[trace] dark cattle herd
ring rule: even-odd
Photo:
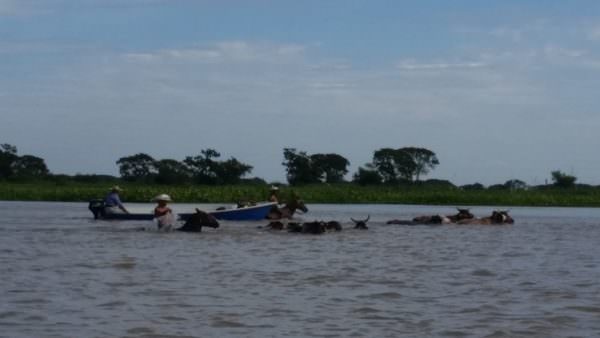
[[[272,221],[263,228],[271,230],[286,230],[293,233],[321,234],[328,232],[335,232],[342,231],[343,228],[341,223],[337,221],[316,221],[299,223],[301,222],[287,222],[285,223],[280,220]],[[365,230],[368,229],[367,223],[370,217],[368,215],[367,218],[363,220],[354,220],[352,217],[351,220],[354,224],[353,229]]]
[[[513,224],[514,220],[508,213],[506,210],[494,210],[491,215],[486,217],[478,218],[471,213],[469,209],[463,209],[457,208],[458,213],[453,215],[439,215],[441,214],[420,216],[416,217],[411,220],[402,220],[396,219],[388,221],[387,224],[406,225],[441,225],[448,224],[471,225],[492,225]]]
[[[490,216],[478,218],[473,215],[469,209],[463,209],[457,208],[458,212],[453,215],[428,215],[418,216],[409,220],[402,220],[396,219],[385,222],[389,225],[407,225],[411,226],[420,225],[507,225],[514,223],[514,219],[510,216],[506,210],[494,210]],[[340,231],[344,228],[341,223],[337,221],[329,221],[317,220],[309,222],[295,222],[280,219],[271,221],[265,226],[258,226],[268,230],[286,230],[292,233],[321,234],[329,232],[336,232]],[[365,219],[359,220],[350,218],[352,225],[352,229],[366,230],[370,228],[366,225],[370,218],[369,214]]]
[[[473,215],[469,209],[463,209],[457,208],[457,213],[453,215],[442,215],[438,214],[418,216],[408,220],[395,219],[387,221],[386,224],[391,225],[406,225],[410,226],[423,225],[498,225],[513,224],[514,220],[506,210],[494,210],[490,216],[478,218]],[[296,208],[305,212],[308,210],[301,200],[295,200],[290,208],[281,213],[287,217],[281,217],[274,219],[267,219],[271,221],[267,225],[257,227],[263,229],[277,231],[286,230],[291,233],[315,234],[319,234],[342,231],[343,225],[338,221],[332,220],[328,221],[316,220],[309,222],[298,222],[293,220],[292,216]],[[182,226],[176,229],[177,231],[192,232],[201,232],[203,227],[219,228],[219,222],[211,215],[196,208],[196,212],[187,218]],[[367,224],[370,219],[370,214],[364,219],[358,219],[350,218],[350,229],[365,230],[369,229]],[[274,212],[268,216],[274,218]]]

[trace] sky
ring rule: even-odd
[[[44,158],[52,173],[118,175],[117,159],[143,152],[156,158],[182,160],[210,147],[220,152],[223,160],[233,157],[254,167],[251,175],[271,181],[284,181],[283,148],[292,148],[309,153],[338,153],[351,162],[349,177],[372,159],[375,149],[420,146],[435,151],[441,164],[424,178],[448,179],[456,184],[482,183],[488,185],[518,179],[534,185],[548,182],[554,169],[576,176],[579,183],[600,184],[600,2],[596,0],[411,1],[383,0],[0,0],[0,142],[17,146],[20,155],[29,154]]]

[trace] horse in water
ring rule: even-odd
[[[190,215],[185,221],[184,225],[176,229],[177,231],[192,232],[201,232],[203,226],[208,227],[214,228],[218,228],[219,224],[216,218],[213,216],[196,208],[196,213]]]
[[[282,207],[273,206],[272,210],[268,214],[266,218],[271,220],[284,219],[284,218],[291,219],[296,211],[299,210],[303,212],[308,212],[308,209],[302,200],[297,198],[298,197],[294,197]]]

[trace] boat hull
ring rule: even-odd
[[[207,213],[219,220],[246,221],[261,220],[266,218],[272,207],[276,205],[276,203],[263,203],[253,206],[220,210],[208,211]],[[100,212],[96,213],[92,210],[96,218],[111,220],[150,220],[154,219],[154,215],[150,213],[113,213],[115,214]],[[194,213],[179,213],[179,219],[185,221]]]
[[[262,220],[266,218],[268,214],[272,207],[276,205],[276,203],[264,203],[258,205],[233,209],[229,209],[213,211],[208,213],[220,220],[246,221],[247,220]]]

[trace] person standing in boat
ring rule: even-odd
[[[173,213],[171,208],[167,205],[171,200],[170,196],[166,194],[160,194],[154,198],[154,201],[158,203],[154,210],[154,216],[157,221],[157,223],[159,230],[169,230],[174,224],[174,218]]]
[[[124,206],[121,201],[119,194],[123,190],[118,186],[113,186],[110,191],[105,198],[104,202],[105,204],[105,212],[108,214],[113,214],[124,213],[128,214],[129,212]]]

